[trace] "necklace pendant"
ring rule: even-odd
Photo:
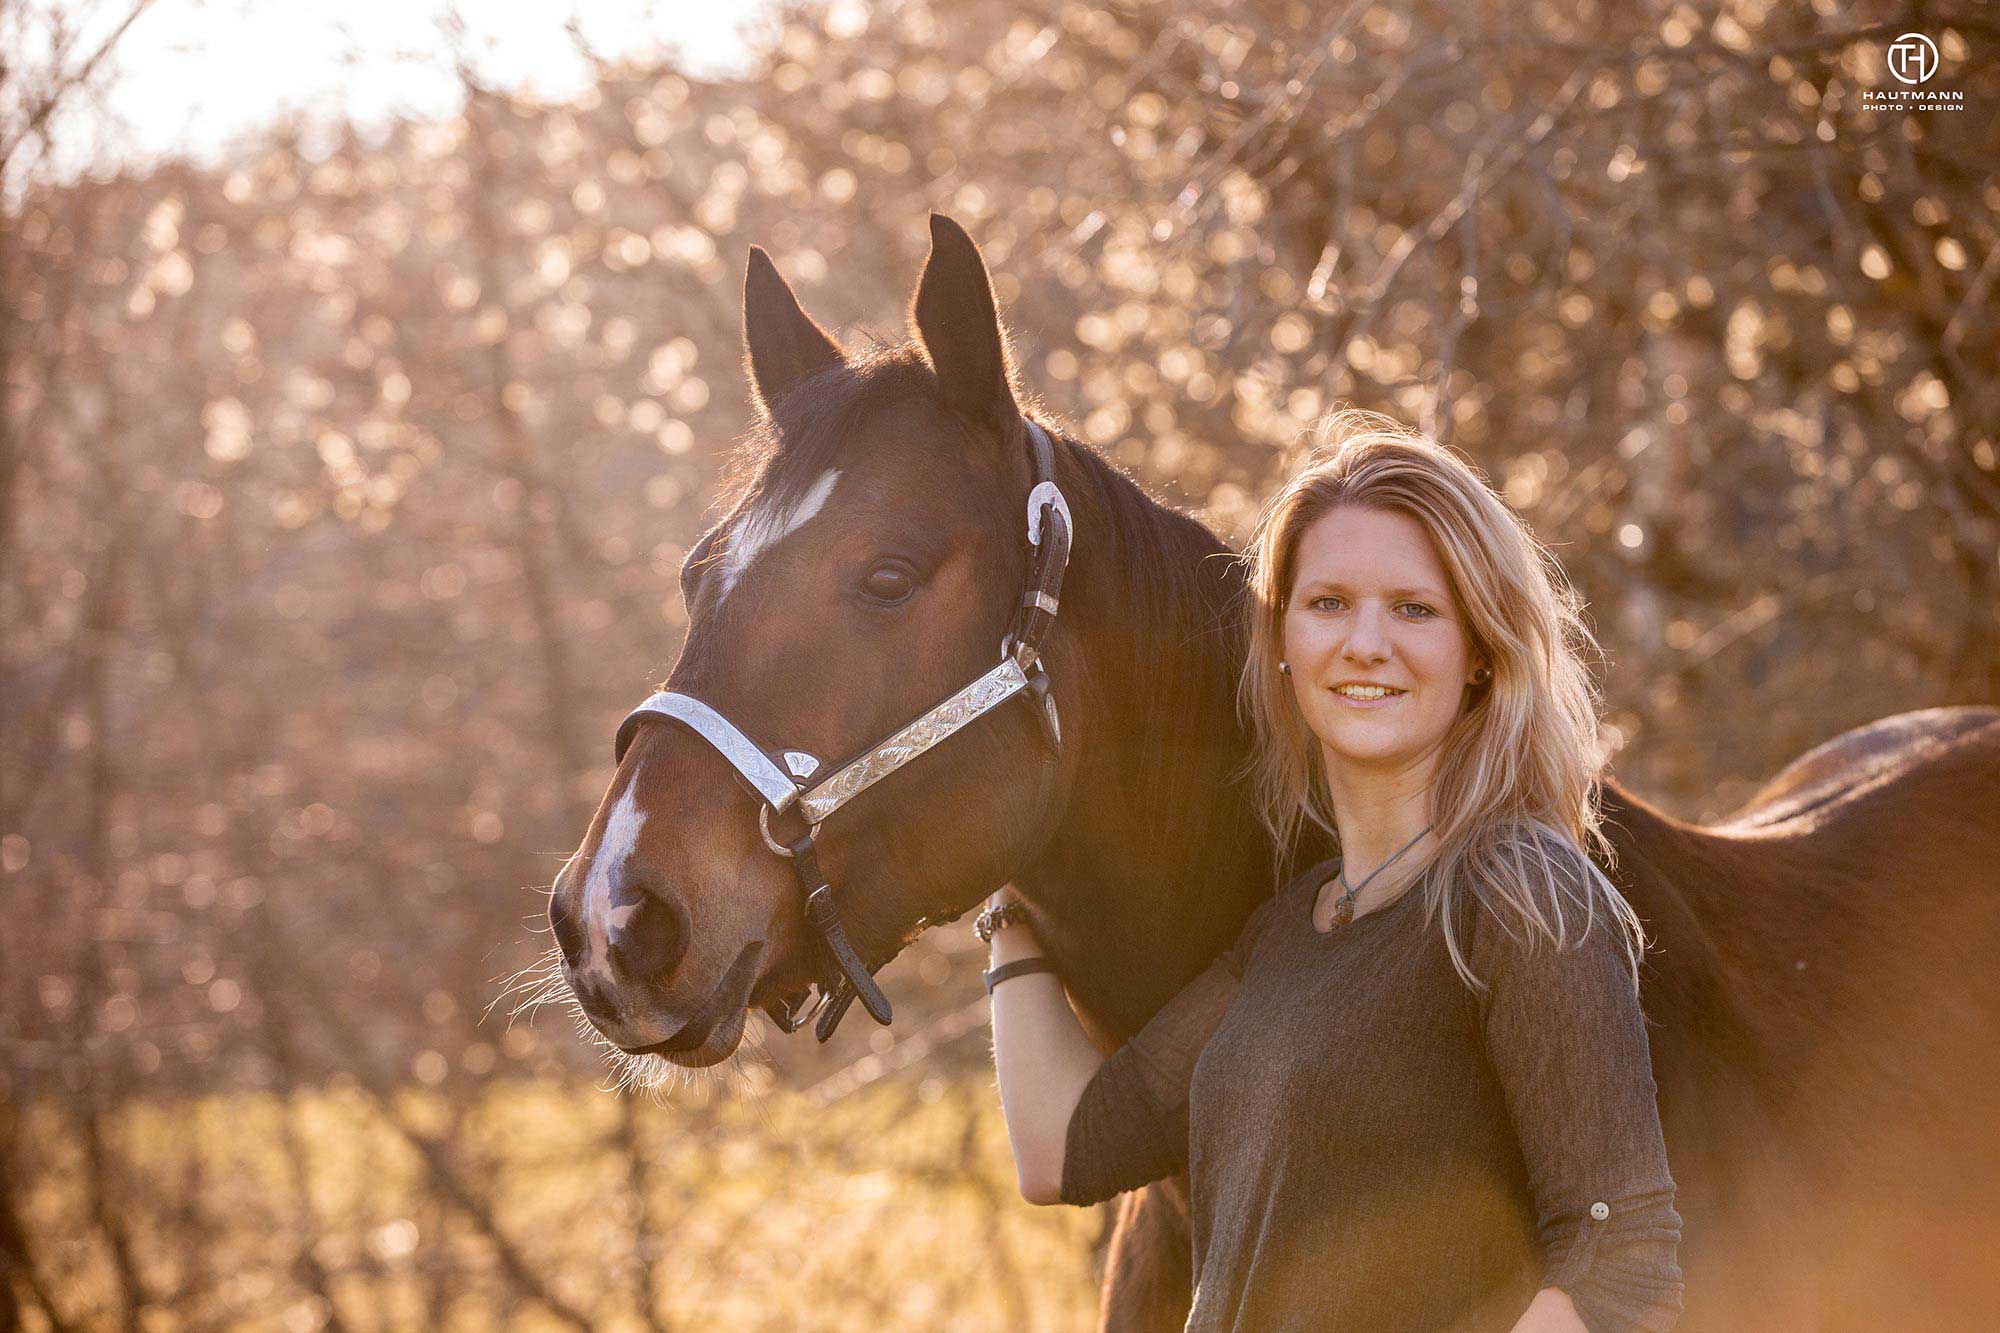
[[[1354,916],[1354,906],[1351,900],[1343,898],[1336,903],[1332,919],[1332,926],[1341,926],[1350,923]]]

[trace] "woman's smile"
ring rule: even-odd
[[[1406,695],[1408,691],[1380,685],[1342,684],[1331,687],[1329,692],[1346,704],[1365,709],[1385,706]]]

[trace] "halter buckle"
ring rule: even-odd
[[[1075,532],[1075,526],[1065,497],[1054,480],[1044,480],[1037,483],[1030,491],[1027,502],[1027,531],[1030,544],[1039,549],[1042,539],[1041,524],[1043,506],[1052,506],[1060,516],[1066,531]]]
[[[759,818],[760,832],[765,843],[773,852],[788,859],[793,858],[795,854],[791,847],[777,840],[771,830],[769,821],[773,809],[768,803],[759,806]],[[822,824],[815,823],[808,826],[808,838],[816,840]]]

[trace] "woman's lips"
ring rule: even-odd
[[[1396,691],[1374,698],[1358,698],[1347,695],[1336,689],[1330,689],[1326,692],[1343,706],[1365,711],[1382,709],[1391,705],[1407,696],[1408,691]]]

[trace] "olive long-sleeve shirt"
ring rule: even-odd
[[[1669,1329],[1681,1312],[1680,1225],[1660,1127],[1644,1023],[1626,955],[1601,906],[1585,939],[1563,950],[1514,938],[1477,892],[1460,895],[1461,946],[1485,989],[1469,988],[1452,967],[1441,931],[1414,891],[1325,934],[1310,919],[1318,891],[1338,866],[1332,860],[1309,869],[1253,913],[1235,944],[1179,993],[1091,1079],[1068,1125],[1061,1199],[1088,1204],[1186,1169],[1191,1176],[1195,1290],[1188,1330],[1476,1330],[1509,1328],[1541,1286],[1563,1288],[1592,1332]]]

